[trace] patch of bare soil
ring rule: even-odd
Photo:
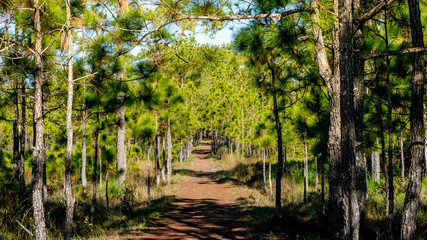
[[[170,208],[162,217],[149,226],[147,230],[126,232],[115,237],[117,239],[206,239],[245,239],[249,238],[249,229],[244,219],[243,219],[236,214],[237,206],[237,199],[248,193],[244,190],[234,191],[230,185],[218,182],[215,178],[216,169],[212,168],[208,155],[210,148],[209,142],[203,142],[193,153],[195,160],[191,165],[189,170],[192,174],[182,182],[174,200]]]

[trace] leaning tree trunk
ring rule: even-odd
[[[408,187],[407,187],[402,217],[401,239],[417,239],[416,232],[417,213],[419,208],[420,193],[422,188],[422,167],[424,159],[423,138],[423,120],[424,82],[425,78],[424,67],[424,52],[413,53],[413,67],[412,90],[412,96],[410,114],[410,150],[411,162],[409,172]],[[420,18],[420,9],[418,0],[408,0],[412,41],[413,47],[424,47],[422,26]]]
[[[66,214],[64,235],[64,239],[67,240],[71,239],[72,233],[73,214],[74,206],[74,200],[72,192],[71,171],[71,163],[73,144],[73,129],[72,118],[73,96],[73,51],[71,21],[71,9],[70,0],[66,0],[67,27],[68,41],[67,39],[68,51],[68,91],[67,104],[66,121],[67,141],[65,163],[65,173],[64,188],[66,200]]]
[[[34,88],[34,115],[35,129],[33,157],[32,184],[33,184],[32,191],[32,197],[35,226],[35,238],[38,240],[42,240],[46,239],[46,230],[43,197],[43,166],[45,162],[44,130],[43,107],[43,92],[42,88],[43,84],[43,79],[42,75],[43,71],[42,54],[42,38],[41,31],[40,10],[40,6],[38,0],[33,0],[34,12],[35,49],[34,60],[35,58]]]

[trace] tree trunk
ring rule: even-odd
[[[268,168],[269,166],[269,197],[270,203],[273,203],[273,191],[272,186],[271,171],[271,160],[272,156],[269,154],[268,153],[269,164]]]
[[[86,113],[85,104],[83,103],[82,122],[82,162],[81,177],[82,185],[85,192],[87,185],[87,177],[86,168],[87,160],[86,141]]]
[[[25,80],[23,80],[22,89],[21,91],[22,95],[21,109],[22,113],[21,120],[21,131],[20,142],[21,140],[20,149],[20,169],[19,173],[20,183],[20,201],[22,202],[24,198],[25,192],[25,162],[26,140],[26,101]]]
[[[386,218],[387,230],[388,239],[393,239],[393,223],[394,213],[393,215],[394,207],[394,197],[393,174],[393,138],[392,111],[391,91],[390,86],[390,60],[388,56],[386,58],[386,74],[387,96],[387,104],[388,112],[387,116],[388,134],[388,162],[385,174],[389,175],[387,178],[388,182],[386,184]],[[389,51],[388,45],[388,41],[387,10],[385,10],[385,17],[384,15],[385,21],[385,39],[386,51]]]
[[[265,148],[262,152],[264,153],[262,153],[263,165],[263,188],[265,192],[267,192],[266,185],[266,174],[265,165],[266,161],[265,154],[266,156],[265,152]]]
[[[126,178],[126,144],[125,146],[126,141],[125,134],[126,134],[125,125],[125,114],[124,97],[124,93],[120,91],[119,96],[119,101],[121,105],[119,109],[117,114],[118,118],[118,122],[117,143],[117,160],[116,162],[117,166],[117,170],[119,173],[118,177],[119,181],[123,184],[125,182]],[[118,79],[121,83],[123,77],[123,73],[121,71],[118,75]]]
[[[318,186],[318,158],[316,155],[314,159],[315,163],[315,189],[317,192]]]
[[[274,213],[274,218],[280,218],[281,202],[281,183],[283,172],[282,165],[283,167],[283,157],[282,134],[282,130],[277,103],[277,97],[275,85],[276,80],[275,61],[274,55],[271,58],[271,64],[270,68],[272,76],[273,99],[273,112],[275,120],[275,126],[277,134],[278,159],[278,164],[276,180],[276,201]]]
[[[106,167],[106,186],[105,190],[106,198],[106,204],[108,210],[109,208],[109,200],[108,189],[109,173],[108,167]]]
[[[150,146],[148,150],[147,159],[148,164],[147,171],[147,191],[148,205],[151,205],[151,184],[150,167],[150,159],[151,147],[151,143]]]
[[[71,30],[71,9],[70,0],[66,0],[67,27],[67,32],[68,38],[67,42],[68,46],[68,89],[67,104],[66,121],[67,141],[65,163],[65,173],[64,188],[66,200],[66,214],[64,234],[64,239],[67,240],[71,239],[72,233],[73,214],[74,206],[74,200],[72,192],[71,171],[71,163],[73,144],[73,129],[72,118],[73,96],[73,55],[72,28]]]
[[[90,219],[90,223],[94,224],[95,210],[96,201],[97,185],[97,170],[96,172],[97,166],[98,154],[99,148],[99,144],[100,118],[99,107],[98,107],[96,115],[96,125],[97,123],[95,134],[95,149],[93,165],[93,173],[92,177],[93,185],[92,199],[91,204]]]
[[[163,137],[162,140],[162,157],[163,159],[161,167],[161,172],[162,182],[165,183],[166,183],[166,170],[165,168],[167,167],[166,150],[166,144],[165,137]]]
[[[376,151],[372,151],[371,158],[371,167],[372,177],[375,182],[379,182],[380,178],[380,156],[378,152]]]
[[[14,79],[13,82],[13,158],[12,162],[13,184],[18,186],[19,182],[19,175],[20,167],[19,169],[20,157],[21,157],[20,152],[20,148],[19,143],[20,145],[19,126],[19,113],[18,88],[17,79]]]
[[[159,132],[157,129],[155,139],[155,154],[156,172],[156,187],[159,187],[160,185],[161,178],[160,169],[160,139]],[[157,120],[157,117],[156,118]]]
[[[363,43],[363,24],[358,28],[353,30],[354,34],[353,38],[354,46],[353,50],[354,72],[354,109],[355,129],[356,139],[355,146],[356,168],[356,183],[358,194],[358,202],[360,210],[360,214],[362,213],[368,194],[366,178],[366,160],[363,145],[363,132],[364,126],[363,122],[364,108],[364,85],[365,65],[365,61],[363,57],[364,44]],[[358,18],[365,9],[362,7],[361,0],[354,0],[353,7],[354,16]]]
[[[402,128],[400,132],[400,136],[399,140],[400,144],[401,162],[401,186],[404,187],[405,181],[405,168],[404,153],[403,136],[403,130]]]
[[[422,167],[424,159],[423,138],[423,119],[424,83],[425,79],[424,64],[424,52],[413,53],[413,67],[412,90],[412,94],[410,114],[410,150],[411,162],[409,171],[408,186],[407,188],[402,216],[402,220],[401,239],[417,239],[416,232],[417,213],[419,208],[420,193],[422,188]],[[408,0],[412,41],[413,47],[424,47],[422,26],[420,18],[420,9],[418,0]]]
[[[43,92],[42,88],[43,82],[42,43],[41,27],[40,14],[40,6],[38,0],[33,0],[34,14],[35,49],[34,60],[35,58],[34,89],[34,117],[35,129],[33,157],[32,184],[33,182],[32,191],[33,196],[32,198],[35,227],[35,238],[38,240],[42,240],[46,239],[46,230],[43,200],[43,166],[45,163],[44,129],[43,110]]]
[[[307,146],[306,133],[304,133],[304,202],[308,201],[307,200],[308,186],[308,161],[307,150]]]
[[[171,182],[172,168],[172,147],[171,130],[170,117],[168,117],[167,142],[167,148],[168,152],[167,161],[167,181],[169,187]]]

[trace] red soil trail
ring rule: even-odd
[[[237,208],[234,195],[231,188],[228,184],[218,183],[215,178],[215,170],[210,163],[208,155],[210,148],[209,142],[204,142],[192,153],[195,159],[187,171],[193,174],[182,182],[170,209],[159,219],[151,226],[147,230],[135,232],[129,232],[121,239],[162,239],[166,240],[177,239],[247,239],[249,230],[244,220],[235,214]]]

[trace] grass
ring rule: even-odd
[[[289,161],[288,170],[282,180],[282,218],[278,221],[272,221],[273,209],[271,205],[258,206],[244,205],[241,210],[251,224],[267,239],[327,239],[327,216],[322,216],[322,203],[320,191],[320,172],[318,177],[319,185],[316,189],[315,182],[314,162],[309,162],[309,193],[306,203],[303,198],[303,166],[302,162]],[[239,159],[234,155],[226,155],[221,159],[216,159],[215,163],[223,169],[216,174],[221,181],[241,186],[245,186],[255,189],[261,193],[268,194],[263,191],[262,160],[251,158]],[[365,239],[382,239],[385,235],[385,190],[384,178],[377,183],[368,176],[367,181],[369,198],[366,202],[360,232]],[[405,196],[406,186],[402,187],[399,176],[395,176],[394,186],[395,190],[394,228],[395,236],[399,236],[401,216]],[[424,178],[420,202],[420,209],[418,213],[418,229],[421,239],[427,239],[427,179]],[[272,170],[273,192],[276,177],[277,163],[272,163]],[[328,186],[326,182],[325,196],[328,197]],[[265,165],[268,173],[268,160]]]

